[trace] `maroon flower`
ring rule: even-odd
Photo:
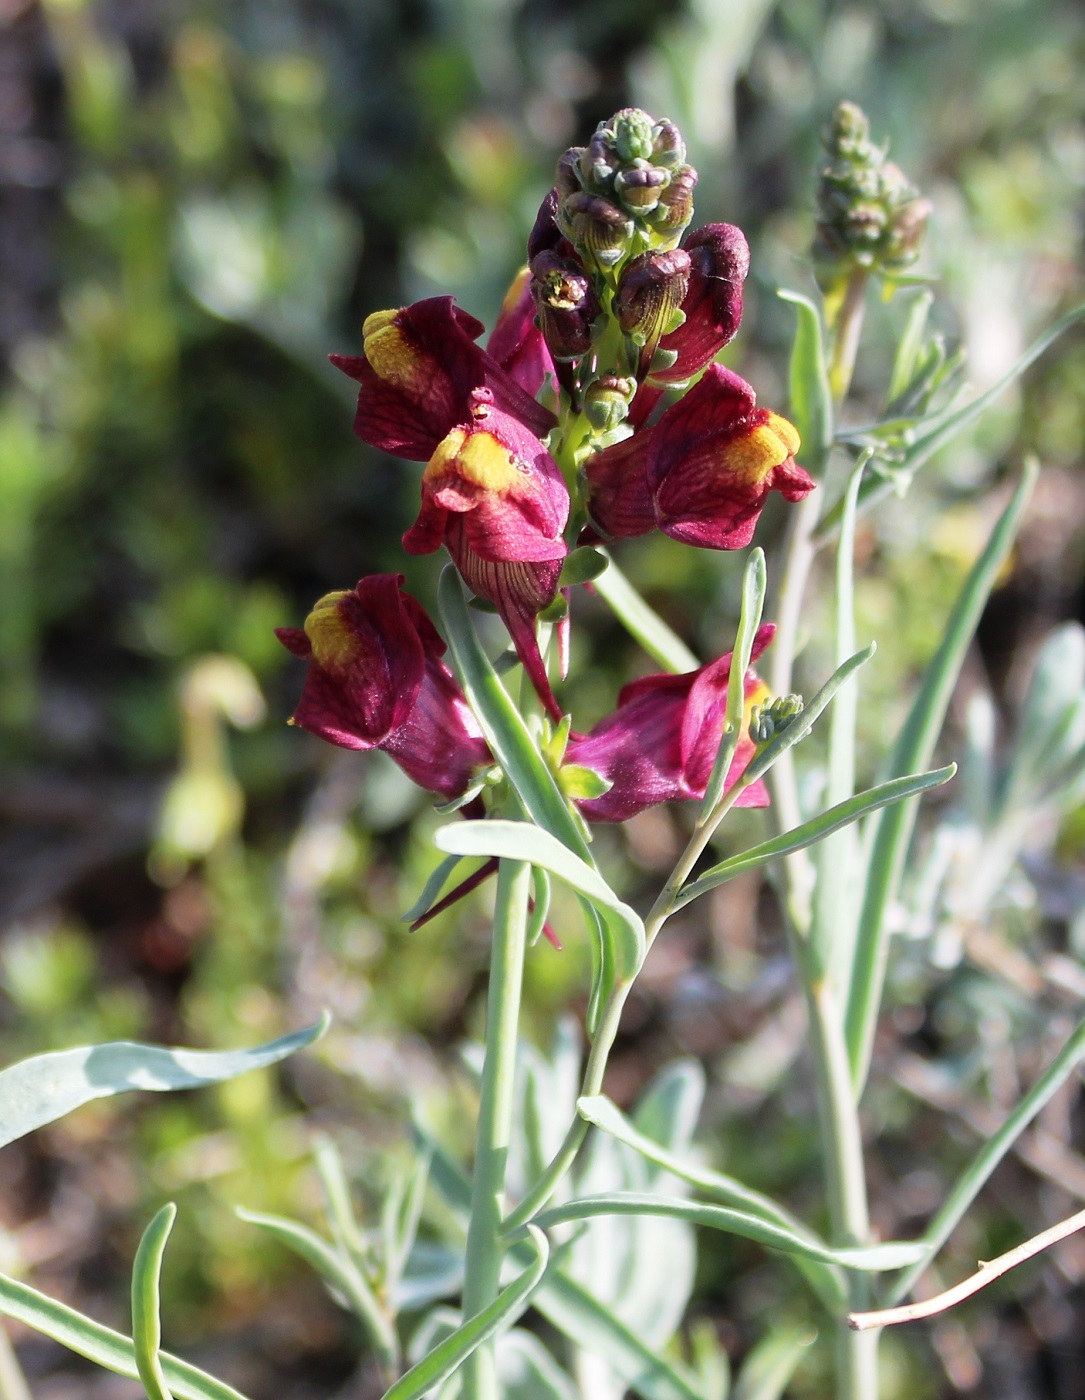
[[[800,444],[797,432],[786,419],[757,406],[754,391],[742,378],[719,365],[710,365],[694,388],[667,410],[658,424],[596,455],[586,466],[592,520],[605,535],[620,538],[642,534],[657,526],[672,537],[697,546],[720,549],[737,549],[748,545],[769,492],[777,490],[789,501],[798,501],[816,486],[813,480],[793,458]]]
[[[277,628],[277,637],[290,652],[310,663],[301,698],[291,722],[328,741],[353,750],[382,749],[419,785],[450,800],[466,792],[478,768],[493,762],[488,746],[455,678],[441,659],[446,647],[420,603],[401,590],[404,576],[384,574],[363,578],[354,589],[329,593],[314,606],[302,628]]]
[[[569,493],[559,469],[541,443],[519,421],[495,406],[484,388],[474,393],[469,423],[453,428],[439,443],[422,477],[422,505],[418,518],[402,540],[409,553],[429,553],[444,544],[466,582],[478,594],[494,603],[506,624],[519,656],[549,712],[557,720],[562,713],[551,691],[535,634],[535,616],[554,599],[566,547],[563,535],[569,512]]]
[[[452,427],[467,420],[472,392],[485,386],[500,409],[517,418],[536,436],[544,436],[557,420],[476,343],[484,327],[446,296],[427,299],[404,308],[373,313],[363,324],[363,355],[358,357],[331,355],[332,363],[361,384],[354,431],[371,446],[411,460],[426,460]]]
[[[731,657],[729,653],[695,671],[680,675],[652,674],[628,685],[619,693],[617,709],[597,724],[588,735],[570,737],[565,754],[566,762],[591,769],[612,783],[601,797],[578,801],[579,809],[589,821],[619,822],[661,801],[703,798],[723,733]],[[742,733],[725,785],[730,789],[753,755],[755,747],[748,734],[749,710],[769,695],[764,684],[752,669],[745,676]],[[738,797],[736,806],[767,807],[769,799],[765,784],[759,779]],[[755,661],[769,644],[776,628],[767,623],[758,630],[750,657]]]
[[[355,358],[332,356],[333,362],[361,383],[354,431],[372,446],[429,464],[423,474],[421,514],[403,539],[409,553],[427,553],[445,544],[467,584],[496,606],[511,634],[516,650],[551,715],[560,717],[535,636],[535,618],[554,598],[566,546],[562,536],[569,512],[568,491],[560,472],[539,439],[557,422],[496,359],[474,343],[484,328],[445,296],[369,316],[363,328],[364,356]],[[522,290],[499,337],[498,349],[511,365],[526,351],[517,371],[527,383],[534,374],[531,345],[545,354],[540,333],[527,322]]]

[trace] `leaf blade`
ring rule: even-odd
[[[134,1353],[139,1377],[147,1393],[148,1400],[174,1400],[164,1376],[161,1357],[160,1276],[165,1247],[177,1213],[176,1206],[170,1202],[156,1214],[143,1234],[134,1260],[131,1293]]]
[[[74,1048],[29,1058],[0,1072],[0,1147],[96,1099],[134,1090],[173,1091],[212,1084],[273,1063],[307,1046],[324,1034],[331,1019],[326,1015],[315,1025],[255,1048],[233,1051],[198,1051],[123,1041]]]

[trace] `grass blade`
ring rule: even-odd
[[[963,1216],[995,1169],[1025,1129],[1085,1058],[1085,1021],[1083,1019],[1048,1068],[1014,1109],[1000,1129],[985,1143],[976,1157],[960,1178],[922,1236],[923,1255],[894,1283],[887,1296],[886,1304],[890,1306],[900,1301],[925,1269]]]

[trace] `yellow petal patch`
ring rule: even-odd
[[[500,494],[505,493],[515,486],[521,476],[517,464],[505,445],[486,431],[468,431],[458,428],[452,430],[437,447],[424,472],[424,478],[435,485],[440,478],[453,475],[483,490]]]
[[[355,639],[352,632],[343,620],[339,605],[351,590],[338,590],[325,595],[314,606],[305,620],[304,629],[312,647],[314,660],[326,669],[340,669],[348,665],[354,655]]]
[[[410,343],[397,323],[400,310],[387,310],[371,314],[363,323],[363,347],[366,358],[377,376],[386,383],[417,395],[423,393],[435,369],[433,358]]]
[[[751,485],[760,482],[776,467],[782,464],[799,445],[798,435],[790,423],[775,415],[770,415],[769,421],[726,444],[721,461],[722,468],[730,475],[735,475]]]
[[[501,315],[509,314],[514,310],[520,299],[526,284],[532,275],[529,266],[523,266],[515,276],[506,294],[501,307]]]
[[[770,428],[780,439],[788,449],[788,455],[794,455],[799,449],[801,445],[801,439],[799,433],[791,422],[780,416],[770,412],[766,426]]]

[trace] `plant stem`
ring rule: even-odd
[[[485,1054],[482,1078],[462,1311],[466,1320],[485,1309],[498,1296],[503,1249],[501,1239],[506,1173],[513,1118],[517,1038],[532,871],[527,863],[502,861],[499,868],[487,1004]],[[481,1345],[464,1364],[464,1400],[499,1400],[493,1342]]]
[[[866,1245],[869,1240],[869,1221],[862,1140],[844,1036],[841,1010],[833,987],[811,972],[804,976],[813,1057],[824,1170],[834,1245],[842,1246]],[[837,1361],[838,1400],[878,1400],[877,1333],[854,1333],[840,1318],[834,1338]],[[869,1306],[869,1280],[862,1272],[848,1272],[849,1311],[860,1311]]]

